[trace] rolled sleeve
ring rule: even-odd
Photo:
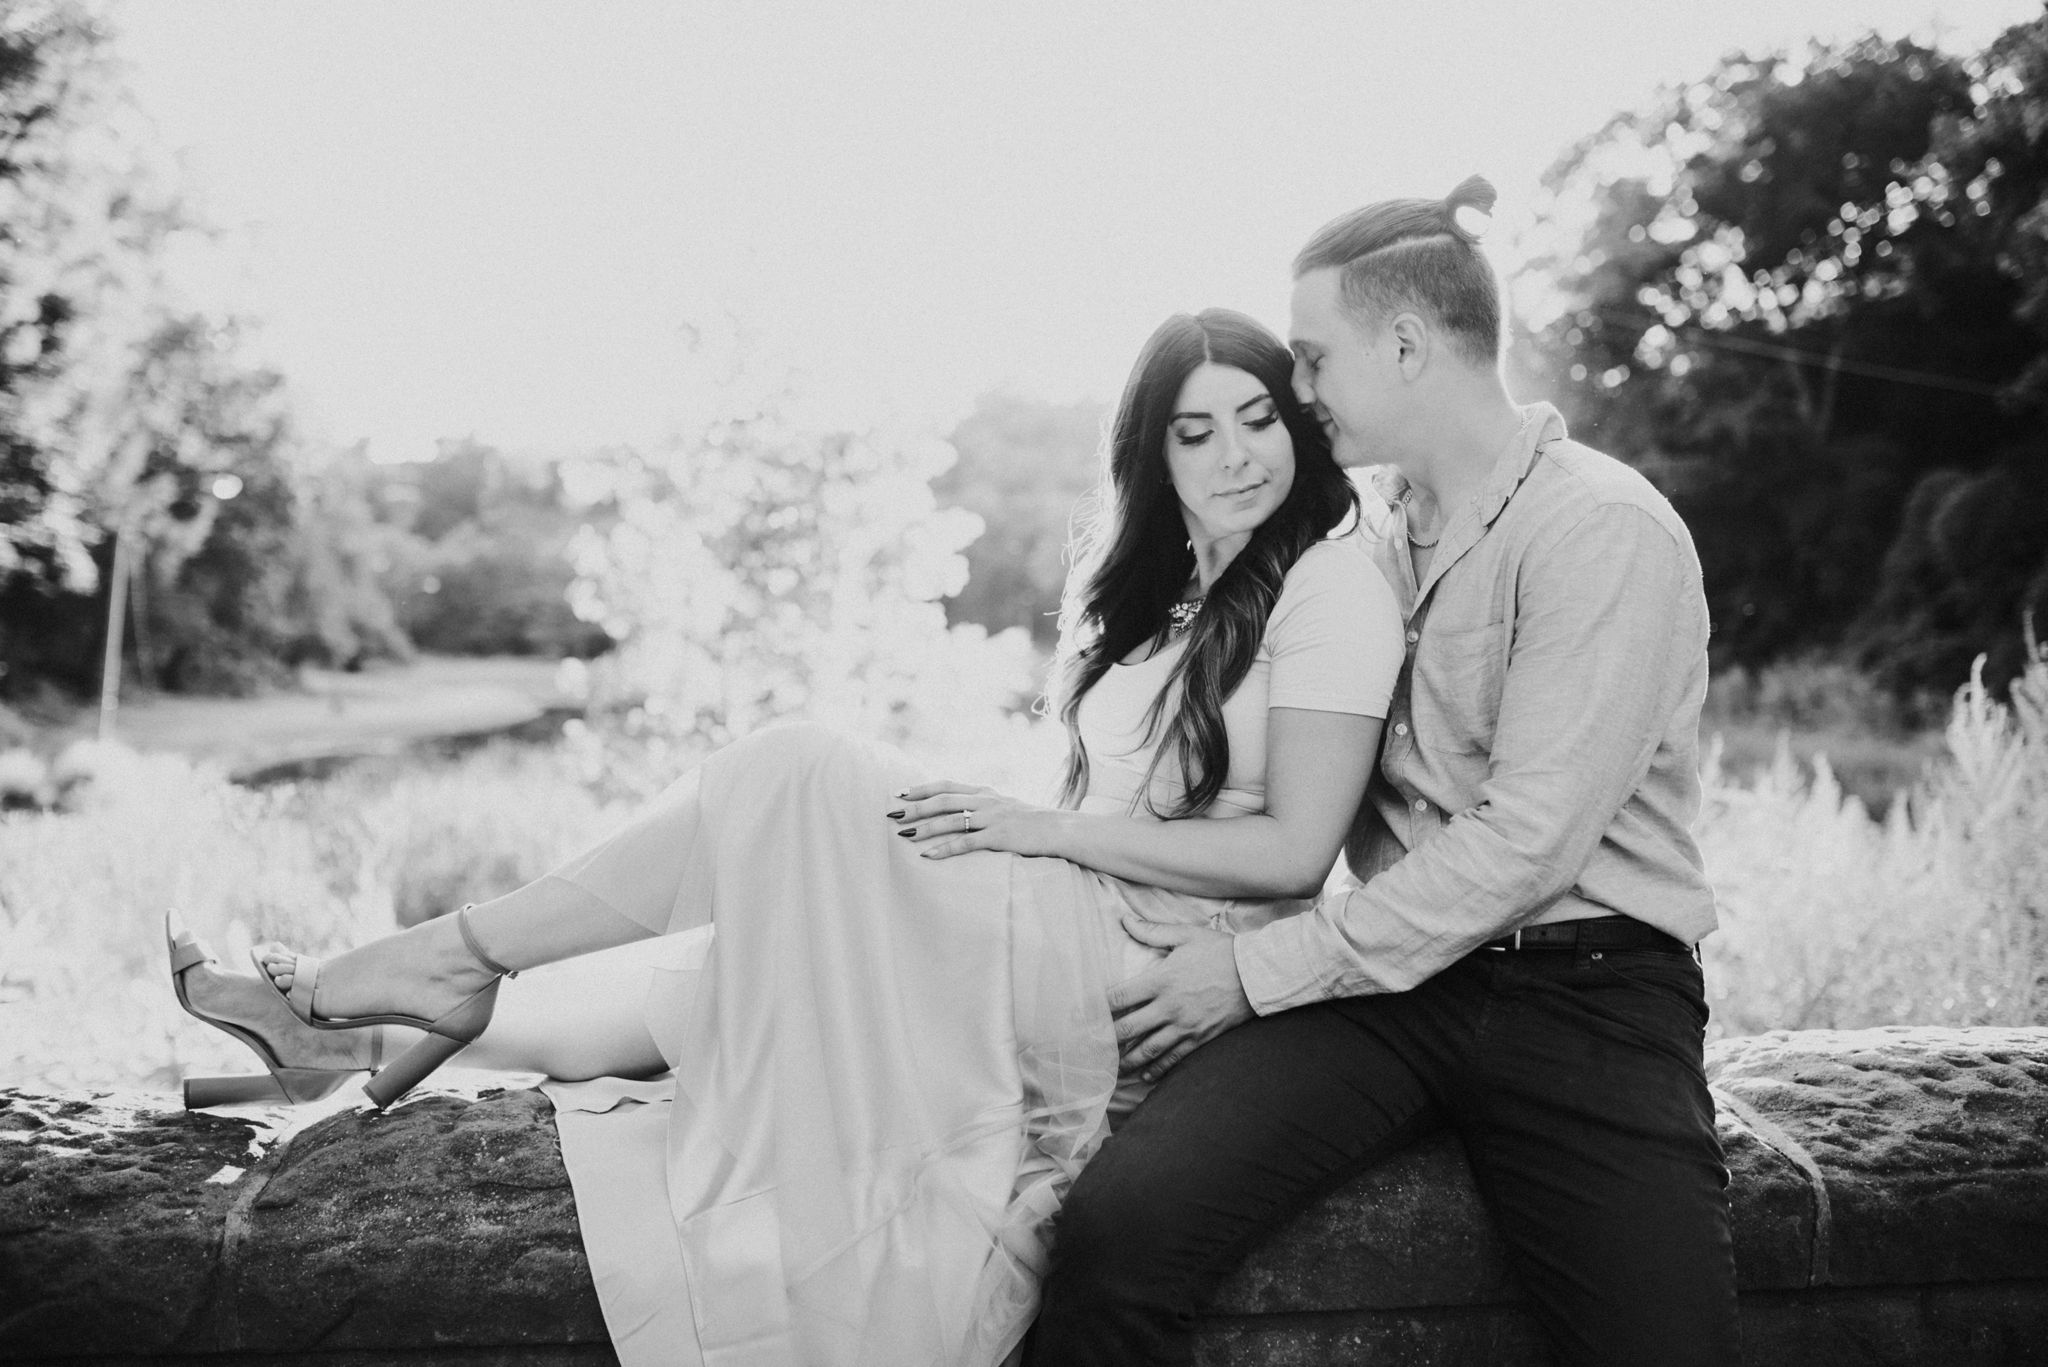
[[[1533,545],[1518,565],[1513,628],[1486,771],[1474,804],[1450,816],[1443,828],[1368,882],[1328,895],[1312,911],[1239,936],[1235,953],[1247,996],[1261,1015],[1331,997],[1407,990],[1491,939],[1531,921],[1571,888],[1624,804],[1643,781],[1670,722],[1689,664],[1704,642],[1704,611],[1690,549],[1650,510],[1627,502],[1596,505],[1546,544]]]

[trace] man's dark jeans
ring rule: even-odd
[[[1196,1311],[1254,1241],[1308,1201],[1432,1127],[1449,1122],[1460,1134],[1519,1279],[1563,1362],[1724,1366],[1740,1360],[1726,1181],[1700,1058],[1706,1012],[1698,963],[1676,952],[1561,949],[1479,950],[1409,993],[1334,1000],[1254,1020],[1203,1046],[1172,1071],[1083,1171],[1058,1222],[1052,1271],[1026,1361],[1036,1367],[1187,1362]]]

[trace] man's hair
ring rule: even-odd
[[[1294,263],[1295,278],[1326,267],[1340,270],[1340,298],[1356,320],[1379,320],[1404,309],[1415,310],[1447,333],[1455,349],[1470,362],[1489,365],[1498,359],[1501,347],[1502,314],[1497,277],[1477,244],[1480,229],[1467,225],[1472,215],[1490,216],[1497,192],[1483,177],[1470,176],[1440,201],[1411,198],[1380,201],[1345,214],[1322,227],[1301,250]]]

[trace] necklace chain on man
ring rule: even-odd
[[[1205,596],[1176,602],[1167,608],[1169,636],[1177,637],[1188,630],[1201,610],[1205,600]]]
[[[1434,548],[1441,539],[1442,532],[1440,528],[1436,536],[1426,542],[1414,536],[1413,527],[1414,509],[1413,488],[1402,490],[1399,500],[1404,510],[1404,526],[1409,544],[1415,549],[1424,550]]]

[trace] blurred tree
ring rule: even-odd
[[[100,584],[95,553],[105,540],[97,520],[105,496],[113,444],[105,433],[105,408],[94,401],[126,364],[126,349],[149,331],[140,302],[151,288],[151,247],[176,217],[138,172],[113,109],[112,83],[98,27],[76,4],[12,2],[0,6],[0,305],[0,671],[0,689],[15,689],[53,672],[83,686],[99,633],[77,601]]]
[[[420,649],[455,654],[516,654],[588,658],[608,649],[612,641],[601,627],[576,617],[567,598],[574,573],[570,547],[584,521],[583,511],[571,506],[556,464],[521,468],[495,449],[468,439],[442,442],[435,459],[412,466],[382,468],[395,521],[410,534],[393,545],[384,581],[407,635]]]
[[[1989,119],[2008,137],[2026,121],[1998,101],[2040,97],[2039,71],[1993,52],[1972,62],[1904,41],[1870,39],[1790,57],[1729,57],[1704,79],[1618,118],[1564,155],[1545,178],[1550,249],[1535,264],[1554,278],[1560,295],[1542,334],[1569,414],[1583,436],[1638,463],[1673,496],[1701,546],[1720,660],[1753,663],[1812,646],[1857,648],[1897,688],[1956,686],[1976,651],[2009,647],[2008,675],[2018,668],[2023,575],[2002,562],[2048,556],[2048,526],[2014,503],[2000,529],[2008,550],[1942,588],[1915,544],[1952,481],[2016,474],[2042,440],[2042,411],[2021,395],[2021,379],[2043,354],[2043,334],[2023,316],[2029,278],[1998,215],[1972,131]],[[2007,50],[2038,51],[2040,21],[2000,39]],[[1959,615],[1936,605],[1960,591],[1986,609]],[[2015,195],[2040,203],[2038,177]]]
[[[2028,360],[2000,397],[2006,410],[2023,421],[1979,467],[1939,470],[1923,478],[1914,490],[1859,633],[1867,650],[1901,677],[1955,677],[1978,651],[1988,652],[1991,679],[2010,680],[2026,666],[2026,641],[2012,623],[2028,619],[2036,632],[2048,632],[2048,17],[2008,30],[1971,64],[1970,105],[1962,114],[1938,121],[1926,172],[1957,220],[1955,237],[1975,259],[1991,259],[2018,291],[2012,315],[2026,331]],[[2006,306],[2003,296],[1982,306]]]
[[[125,229],[136,225],[147,238],[156,215],[130,196],[110,195],[113,186],[81,157],[79,144],[99,111],[105,74],[98,31],[83,12],[71,5],[10,3],[0,8],[0,220],[7,228],[0,236],[0,532],[0,579],[69,587],[94,583],[86,505],[90,454],[53,439],[78,415],[76,387],[65,384],[69,343],[106,312],[110,298],[132,293],[140,262]]]
[[[702,436],[647,458],[619,451],[578,470],[577,482],[599,492],[612,517],[580,534],[574,600],[581,615],[602,625],[620,646],[605,668],[610,696],[654,735],[720,742],[783,716],[800,714],[892,741],[1000,720],[1000,707],[1030,687],[1029,651],[1022,631],[992,637],[979,626],[948,627],[939,600],[960,590],[968,571],[961,551],[981,529],[975,514],[938,507],[930,483],[954,458],[946,443],[800,432],[767,410],[712,425]]]
[[[334,539],[353,523],[330,491],[301,480],[280,377],[238,359],[235,328],[178,305],[159,270],[170,242],[199,228],[155,173],[149,131],[125,97],[102,30],[88,9],[67,0],[0,0],[0,672],[0,692],[27,691],[43,679],[86,690],[98,675],[112,568],[132,564],[131,657],[144,679],[170,688],[244,688],[302,657],[337,662],[406,648],[363,560]]]
[[[1100,482],[1100,446],[1107,411],[1097,403],[1057,404],[1000,393],[983,396],[950,436],[959,460],[931,486],[942,505],[964,508],[980,517],[986,529],[965,551],[969,572],[966,587],[946,602],[949,621],[978,623],[992,631],[1023,626],[1042,647],[1050,648],[1057,636],[1056,617],[1067,568],[1064,557],[1074,506]]]

